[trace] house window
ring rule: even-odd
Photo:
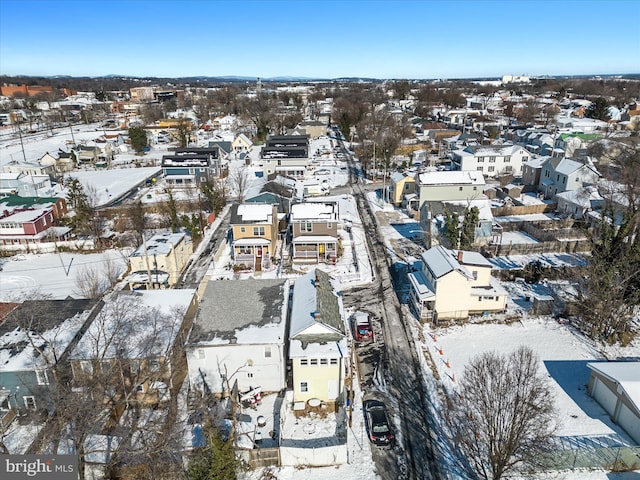
[[[328,363],[328,359],[324,358],[320,359],[320,364],[323,365],[327,365]]]
[[[253,378],[253,373],[251,372],[247,372],[247,378]]]
[[[483,171],[483,167],[482,166],[478,166],[480,167],[477,167],[477,171],[483,172],[481,171]]]
[[[46,370],[37,370],[35,371],[38,385],[49,385],[49,382]]]
[[[310,365],[313,366],[317,366],[318,364],[318,359],[316,358],[314,358],[310,360]]]
[[[522,159],[523,163],[524,162],[528,161],[528,156],[523,156]]]
[[[566,184],[566,177],[563,177],[563,179],[562,183],[565,184]]]
[[[308,382],[300,382],[300,392],[305,393],[306,393],[309,391],[308,388]]]
[[[300,230],[303,232],[312,232],[313,228],[312,228],[313,226],[311,222],[302,222],[300,225]]]
[[[87,360],[82,360],[81,362],[80,360],[80,365],[81,369],[84,374],[91,375],[93,372],[93,366],[91,361]]]
[[[160,361],[157,359],[150,359],[148,362],[149,367],[150,371],[155,372],[159,371],[160,369]]]
[[[489,166],[488,169],[489,172],[491,172],[495,171],[495,166]]]
[[[259,227],[253,227],[253,235],[256,236],[264,236],[265,234],[265,227],[263,226]]]
[[[308,359],[300,359],[300,365],[303,366],[307,366],[308,364]]]
[[[330,361],[330,365],[337,365],[338,361],[338,359],[336,358],[331,358]]]
[[[504,156],[504,161],[505,163],[509,163],[511,158],[510,156],[506,156],[505,158]]]
[[[490,158],[489,156],[489,162],[491,163],[495,163],[496,159],[496,157],[495,156],[491,156]]]
[[[240,227],[240,231],[241,233],[245,233],[246,232],[246,228],[244,227]]]
[[[511,172],[513,168],[511,165],[508,165],[504,167],[505,171],[507,172]]]
[[[478,278],[478,272],[476,271],[472,271],[473,280],[477,280]]]
[[[327,229],[329,229],[329,230],[333,228],[333,223],[327,223]]]
[[[266,358],[271,358],[272,355],[271,350],[271,346],[266,346],[264,352],[265,359]]]
[[[23,400],[25,408],[31,409],[35,409],[36,407],[35,397],[33,396],[23,396]]]
[[[557,177],[556,181],[559,181],[559,174],[557,174]]]
[[[205,359],[205,350],[203,349],[197,349],[197,355],[198,359],[202,360]]]
[[[461,185],[459,188],[459,191],[463,191],[463,187]]]
[[[478,163],[483,163],[484,161],[484,157],[478,157]]]
[[[477,186],[474,186],[473,189],[475,191],[477,191]]]

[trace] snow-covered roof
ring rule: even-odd
[[[592,202],[599,202],[604,200],[595,187],[591,186],[587,186],[572,190],[559,193],[555,196],[569,202],[587,208],[591,206]]]
[[[289,336],[292,341],[290,356],[305,356],[309,354],[306,349],[309,344],[316,344],[331,345],[345,338],[345,328],[341,302],[334,289],[331,279],[328,274],[318,269],[314,269],[297,279],[294,284],[294,294],[291,313],[291,324]],[[298,340],[302,350],[293,349],[293,340]]]
[[[159,255],[166,256],[182,241],[186,238],[186,234],[182,232],[172,233],[156,234],[150,239],[146,241],[146,247],[144,243],[135,251],[131,255],[131,257],[139,257]]]
[[[637,414],[640,415],[640,362],[591,362],[586,364],[592,371],[604,376],[619,386],[635,406]]]
[[[243,222],[269,222],[273,213],[273,206],[269,204],[240,204],[237,209],[237,215],[241,217]]]
[[[86,320],[95,302],[90,300],[35,300],[25,302],[12,311],[0,326],[0,371],[15,371],[40,368],[45,368],[47,359],[38,354],[39,349],[52,362],[54,354],[58,359],[65,351]]]
[[[330,220],[337,219],[336,212],[336,204],[329,202],[305,202],[292,205],[291,208],[291,221],[304,220],[311,220],[315,219],[320,220]]]
[[[189,345],[209,345],[237,343],[242,344],[284,344],[289,286],[288,280],[278,279],[251,279],[242,280],[209,281],[206,286],[192,330],[189,337]]]
[[[555,169],[555,171],[564,175],[570,175],[585,165],[574,160],[567,158],[563,158],[560,162]]]
[[[438,171],[421,173],[419,176],[419,181],[420,185],[484,185],[485,183],[482,172],[469,170],[462,170],[458,171]]]
[[[30,210],[26,210],[19,212],[14,213],[7,217],[0,219],[0,223],[19,223],[32,222],[38,219],[43,215],[52,210],[51,208],[37,208]]]
[[[153,358],[167,355],[182,324],[185,315],[194,298],[195,289],[166,289],[168,290],[119,291],[105,299],[105,304],[77,345],[69,358],[74,359],[111,358],[117,357],[126,358]]]

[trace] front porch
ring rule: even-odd
[[[270,241],[260,238],[245,238],[234,241],[232,248],[232,257],[235,265],[239,266],[242,265],[249,269],[260,271],[264,268],[268,268],[271,264],[270,255]]]
[[[306,263],[335,262],[338,256],[337,240],[333,237],[327,236],[307,236],[294,239],[292,243],[292,258],[295,263]]]

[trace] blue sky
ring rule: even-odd
[[[84,0],[68,1],[44,0],[0,0],[0,74],[99,76],[113,74],[174,77],[198,75],[213,76],[232,75],[254,77],[289,76],[331,78],[353,76],[384,78],[451,78],[496,77],[504,74],[561,75],[600,73],[640,73],[640,0],[571,1],[461,1],[401,1],[339,0],[257,1]]]

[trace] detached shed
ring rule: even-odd
[[[607,412],[615,423],[621,426],[634,441],[640,444],[640,362],[600,362],[586,364],[592,370],[588,388],[590,394]]]

